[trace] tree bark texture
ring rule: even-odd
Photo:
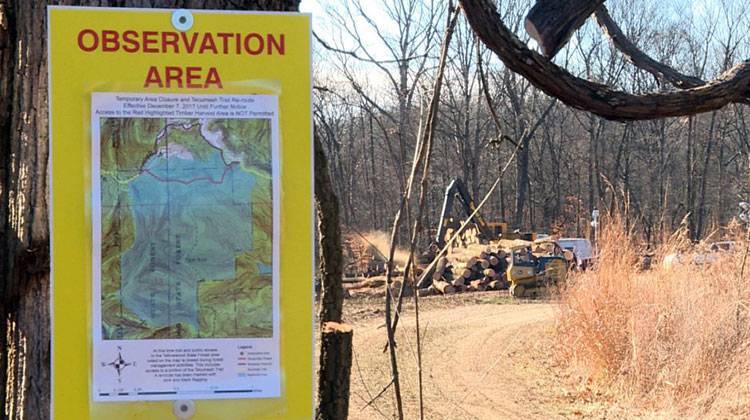
[[[578,78],[545,57],[527,48],[503,22],[493,2],[489,0],[460,0],[467,19],[477,35],[504,63],[509,69],[523,76],[535,86],[551,96],[558,98],[569,106],[594,113],[608,119],[617,120],[647,120],[665,117],[690,115],[719,109],[731,103],[739,103],[744,101],[750,85],[750,61],[742,62],[705,85],[677,92],[655,93],[636,95],[613,89],[608,86]]]
[[[333,189],[322,144],[316,130],[314,138],[315,190],[315,204],[318,217],[319,252],[319,276],[322,292],[319,313],[320,322],[341,322],[343,298],[342,277],[343,264],[341,242],[341,235],[339,219],[339,204],[338,199]]]
[[[322,330],[320,360],[321,367],[325,364],[328,368],[319,372],[318,391],[319,403],[316,415],[316,420],[345,420],[348,416],[350,375],[352,360],[352,349],[353,331],[350,325],[333,322],[324,322]]]
[[[597,7],[603,4],[605,0],[538,0],[532,8],[526,18],[525,25],[527,32],[540,46],[544,55],[549,58],[553,57],[565,44],[576,30],[584,23]]]
[[[50,416],[49,236],[47,167],[49,154],[48,142],[46,22],[48,5],[231,9],[293,11],[298,9],[299,0],[158,0],[88,0],[80,1],[0,0],[0,233],[0,335],[0,411],[0,419],[44,419]]]

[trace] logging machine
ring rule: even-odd
[[[445,191],[444,199],[441,212],[439,225],[435,239],[435,243],[441,248],[445,245],[447,239],[446,234],[451,227],[454,231],[460,227],[459,221],[452,216],[454,200],[458,199],[466,217],[470,217],[474,214],[471,221],[477,229],[481,240],[488,242],[502,238],[507,239],[521,239],[533,241],[537,236],[533,233],[526,233],[508,232],[508,225],[504,222],[487,222],[478,210],[474,215],[477,207],[464,182],[459,178],[455,178],[449,184]]]
[[[572,252],[564,250],[556,241],[549,239],[544,239],[512,247],[510,250],[509,265],[506,272],[506,278],[509,284],[509,294],[514,297],[527,297],[537,294],[542,291],[549,291],[565,281],[567,276],[567,267],[573,258]]]

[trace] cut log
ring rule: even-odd
[[[474,273],[472,269],[470,268],[465,268],[462,272],[461,277],[465,279],[470,279],[473,275]]]
[[[476,263],[478,259],[475,257],[471,257],[466,263],[466,267],[469,268],[473,267]]]
[[[328,402],[319,406],[318,419],[341,418],[346,418],[348,414],[350,378],[352,359],[352,345],[353,331],[352,327],[346,324],[334,322],[325,322],[322,327],[321,334],[320,370],[318,374],[326,377],[319,377],[318,386],[318,400]]]
[[[481,266],[482,269],[486,269],[490,267],[490,262],[486,259],[480,259],[478,261]]]
[[[489,260],[492,267],[494,267],[498,265],[500,261],[497,257],[493,255],[494,256],[490,256]]]
[[[433,283],[433,285],[439,292],[445,295],[452,294],[456,291],[455,287],[448,283],[443,281],[437,281]]]
[[[599,6],[603,4],[605,0],[537,0],[536,4],[530,11],[525,20],[525,26],[527,33],[540,45],[543,55],[551,59],[565,44],[571,36]]]
[[[501,282],[498,280],[492,280],[487,286],[488,289],[491,290],[501,290]]]
[[[417,292],[419,297],[422,297],[434,295],[436,292],[434,288],[429,287],[427,288],[419,288]]]
[[[456,287],[465,285],[466,281],[466,279],[462,277],[460,277],[455,279],[450,283],[455,287]]]
[[[363,286],[371,288],[377,288],[381,287],[385,284],[386,280],[386,276],[378,276],[376,277],[372,277],[368,279],[363,282]]]
[[[456,293],[462,293],[467,291],[467,286],[463,284],[461,284],[457,286],[454,286],[456,291]]]
[[[483,273],[486,277],[493,278],[497,276],[497,272],[494,269],[490,268],[486,268]]]
[[[435,267],[435,270],[432,276],[433,280],[437,281],[441,279],[442,278],[446,268],[448,261],[448,259],[444,257],[441,257],[438,261]]]
[[[469,289],[472,291],[484,291],[487,289],[487,285],[481,280],[473,280],[469,285]]]

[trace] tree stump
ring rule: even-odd
[[[316,420],[332,420],[347,419],[348,415],[350,375],[352,360],[352,347],[353,331],[352,327],[346,324],[334,322],[325,322],[322,327],[321,334],[321,348],[320,359],[321,367],[319,371],[318,392],[318,398],[320,402],[316,416]]]

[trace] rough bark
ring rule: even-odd
[[[665,117],[690,115],[719,109],[731,103],[742,102],[747,95],[750,84],[750,62],[746,61],[725,72],[713,81],[698,87],[677,92],[655,93],[636,95],[616,90],[604,85],[578,78],[541,55],[528,49],[504,24],[493,2],[489,0],[460,0],[461,4],[471,26],[480,39],[513,71],[520,74],[548,95],[558,98],[569,106],[594,113],[608,119],[617,120],[647,120]]]
[[[0,221],[2,234],[0,241],[0,324],[4,330],[0,334],[0,377],[4,386],[0,385],[0,403],[4,408],[4,418],[46,418],[49,404],[49,302],[47,183],[47,71],[44,33],[46,12],[44,5],[36,2],[15,2],[3,0],[0,4],[2,10],[0,44],[0,150],[2,174],[0,180]]]
[[[350,375],[352,360],[352,349],[353,331],[351,326],[334,322],[325,322],[322,329],[320,361],[322,367],[325,363],[329,368],[325,370],[321,370],[318,383],[318,391],[319,403],[316,415],[316,420],[346,420],[348,415]]]
[[[538,0],[526,17],[525,26],[527,32],[540,46],[544,55],[549,58],[553,57],[565,44],[573,34],[599,6],[603,4],[604,0]]]
[[[352,328],[341,323],[343,299],[342,275],[343,265],[339,216],[339,203],[331,182],[326,157],[316,129],[314,137],[315,189],[315,202],[318,219],[319,277],[321,285],[322,295],[320,300],[319,319],[323,326],[321,333],[320,361],[318,375],[318,402],[316,419],[321,420],[346,419],[348,414],[349,378],[351,364]]]
[[[326,156],[321,141],[316,132],[314,139],[315,169],[315,205],[318,216],[319,266],[319,276],[322,292],[319,313],[320,322],[341,322],[342,316],[343,291],[342,286],[342,265],[341,234],[339,220],[339,206],[338,199],[333,189],[328,171]]]
[[[48,144],[46,22],[48,4],[138,7],[286,10],[297,10],[300,0],[220,0],[152,1],[146,0],[22,1],[0,0],[0,233],[0,312],[0,405],[3,419],[49,419],[50,374],[49,277],[49,244],[47,164],[49,153]]]

